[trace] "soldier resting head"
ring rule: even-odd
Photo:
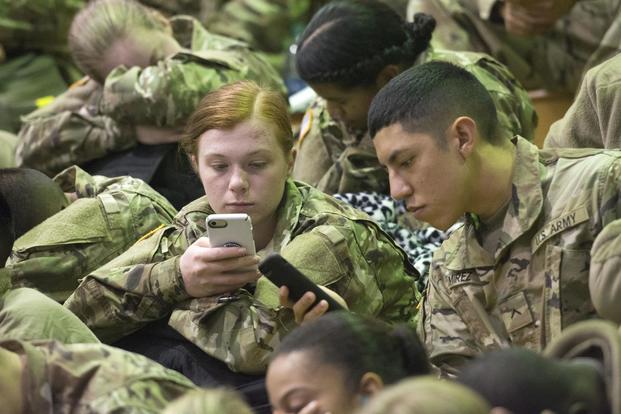
[[[89,4],[77,14],[72,23],[69,35],[69,43],[73,58],[82,71],[102,85],[109,73],[117,66],[124,65],[129,68],[135,66],[143,68],[155,64],[160,60],[179,51],[181,47],[173,36],[169,21],[156,10],[146,7],[133,0],[97,0]]]
[[[327,314],[298,328],[285,338],[273,355],[267,373],[266,382],[274,413],[298,412],[304,408],[310,410],[313,405],[318,412],[349,413],[363,405],[386,385],[394,383],[408,376],[429,374],[430,368],[426,354],[415,332],[408,326],[392,327],[382,322],[357,316],[348,312],[341,311]]]
[[[525,414],[540,413],[547,410],[557,413],[578,413],[603,414],[611,412],[608,401],[603,373],[604,367],[594,359],[557,360],[544,357],[530,350],[516,348],[488,353],[466,365],[458,377],[459,381],[478,392],[494,407],[500,407],[508,410],[514,414]]]
[[[428,47],[436,22],[431,16],[420,14],[416,16],[413,23],[407,23],[390,7],[378,1],[365,1],[354,2],[340,1],[331,3],[321,8],[312,18],[299,40],[296,55],[296,66],[299,74],[317,93],[327,101],[328,110],[332,118],[343,122],[353,129],[366,129],[367,112],[370,102],[379,89],[392,78],[405,69],[413,65],[418,55]]]

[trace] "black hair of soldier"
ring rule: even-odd
[[[575,414],[582,413],[599,414],[609,413],[610,409],[604,381],[594,366],[572,364],[572,360],[558,360],[544,357],[531,350],[520,348],[513,348],[488,353],[466,364],[457,376],[457,381],[476,391],[489,402],[492,407],[503,407],[515,414],[524,414],[539,413],[545,410],[561,413]]]
[[[284,338],[271,357],[272,361],[282,355],[294,352],[311,352],[313,362],[337,367],[343,370],[347,389],[353,393],[357,391],[362,376],[369,371],[379,375],[385,384],[391,384],[409,376],[426,375],[431,372],[430,364],[425,350],[414,329],[406,325],[391,326],[381,321],[364,317],[345,311],[334,311],[326,314],[316,320],[299,326]]]
[[[368,115],[369,134],[373,137],[382,129],[399,123],[405,131],[411,133],[428,133],[435,136],[440,147],[444,148],[446,142],[444,138],[446,130],[459,116],[468,116],[475,121],[481,138],[493,145],[503,144],[507,142],[506,138],[498,134],[498,121],[496,108],[490,94],[474,75],[459,66],[444,61],[431,61],[406,70],[388,82],[376,95],[371,103]]]
[[[380,71],[389,64],[399,65],[404,69],[413,65],[417,57],[428,48],[436,22],[432,16],[421,13],[414,15],[414,22],[406,22],[389,6],[376,0],[359,0],[357,1],[333,1],[324,6],[314,15],[297,42],[296,61],[296,68],[301,78],[308,83],[334,83],[345,88],[374,84]]]
[[[5,226],[11,229],[12,237],[11,243],[32,228],[47,218],[64,208],[68,203],[63,191],[57,183],[40,171],[27,168],[6,168],[0,170],[0,209],[0,220],[4,231]]]

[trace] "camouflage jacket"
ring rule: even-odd
[[[35,289],[25,288],[15,288],[0,293],[0,339],[5,340],[9,339],[30,341],[35,340],[56,340],[66,344],[75,343],[99,343],[98,339],[78,317],[62,306]],[[7,286],[9,275],[6,268],[0,268],[0,292]]]
[[[621,111],[621,55],[618,55],[589,70],[585,75],[578,93],[573,103],[562,119],[552,125],[544,142],[544,148],[598,148],[617,149],[621,148],[621,120],[618,115]]]
[[[296,179],[310,183],[326,193],[373,191],[385,194],[389,193],[388,178],[384,168],[379,164],[371,138],[367,131],[351,132],[341,123],[330,118],[324,99],[316,99],[302,121],[300,138],[296,146],[297,154],[292,176]],[[507,69],[489,56],[477,53],[430,50],[421,57],[418,63],[440,60],[450,62],[462,66],[474,75],[489,91],[496,105],[499,122],[507,138],[518,134],[532,140],[537,121],[537,115],[526,92]]]
[[[171,19],[175,38],[185,50],[146,68],[120,66],[110,73],[103,87],[92,81],[86,81],[57,98],[52,104],[24,117],[16,157],[17,165],[35,168],[52,175],[73,164],[81,164],[101,157],[111,152],[127,149],[135,145],[135,125],[177,128],[182,127],[185,121],[205,94],[223,85],[242,79],[253,80],[284,92],[282,81],[272,67],[242,42],[209,33],[194,19],[181,16]]]
[[[0,168],[10,168],[15,166],[14,155],[17,142],[17,137],[14,135],[5,131],[0,131]]]
[[[617,54],[621,49],[621,3],[617,0],[579,0],[566,15],[560,18],[553,27],[544,34],[531,36],[519,36],[508,33],[501,22],[492,18],[494,5],[501,2],[497,0],[411,0],[407,11],[410,17],[417,12],[427,12],[433,15],[438,22],[432,41],[435,47],[461,51],[467,50],[488,53],[507,66],[520,82],[528,89],[537,89],[558,90],[573,93],[577,90],[584,72],[590,68]]]
[[[178,215],[175,223],[134,246],[124,254],[86,277],[64,305],[76,314],[104,341],[111,341],[137,330],[148,322],[169,316],[169,325],[207,353],[225,362],[234,372],[261,373],[265,371],[269,355],[279,341],[294,325],[291,311],[278,307],[278,290],[270,281],[261,277],[253,289],[243,289],[223,296],[191,299],[185,291],[179,267],[179,256],[198,238],[205,234],[205,217],[212,211],[205,196],[185,207]],[[409,263],[404,252],[367,215],[304,184],[288,180],[271,250],[278,252],[316,283],[327,286],[343,297],[353,312],[376,316],[390,322],[413,322],[419,297],[415,287],[417,273]]]
[[[63,210],[34,227],[15,241],[11,257],[7,260],[7,267],[10,271],[13,285],[34,287],[58,301],[64,301],[77,286],[79,279],[128,249],[138,239],[159,226],[171,223],[177,211],[166,199],[141,180],[126,176],[111,178],[100,176],[91,176],[75,165],[53,178],[65,192],[75,192],[78,199]]]
[[[453,233],[434,254],[419,330],[433,363],[448,371],[466,357],[472,357],[487,350],[513,345],[540,351],[565,328],[573,323],[596,315],[589,296],[588,281],[591,246],[598,233],[621,214],[621,199],[619,193],[621,182],[621,152],[600,150],[540,150],[522,138],[518,138],[513,176],[513,194],[499,232],[498,244],[492,257],[477,240],[476,220],[467,215],[464,225]]]
[[[22,400],[24,404],[24,413],[73,413],[77,414],[106,413],[159,413],[171,401],[189,391],[197,388],[192,382],[177,372],[167,369],[143,356],[101,344],[76,344],[66,345],[56,341],[34,342],[8,340],[0,342],[0,347],[19,355],[23,362]]]

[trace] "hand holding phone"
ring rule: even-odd
[[[325,300],[328,304],[328,311],[339,310],[345,310],[342,306],[315,283],[309,279],[278,253],[270,253],[259,265],[259,271],[264,275],[278,287],[285,286],[289,289],[289,297],[295,302],[299,301],[305,293],[309,291],[314,293],[316,299],[309,309],[317,305],[321,300]]]

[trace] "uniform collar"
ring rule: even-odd
[[[64,192],[76,192],[79,198],[94,197],[99,193],[99,187],[94,177],[79,167],[75,165],[64,170],[54,177],[54,181],[61,187]]]
[[[512,180],[512,194],[502,227],[503,230],[499,240],[499,246],[493,258],[483,248],[476,238],[474,221],[470,215],[466,215],[464,226],[460,229],[447,241],[443,250],[453,252],[446,262],[446,267],[451,270],[457,270],[480,267],[493,267],[509,246],[521,236],[531,229],[539,217],[543,206],[543,192],[541,186],[541,181],[546,168],[539,162],[539,149],[522,137],[516,137],[512,140],[516,148],[516,155]],[[447,243],[452,239],[455,239],[452,243]]]

